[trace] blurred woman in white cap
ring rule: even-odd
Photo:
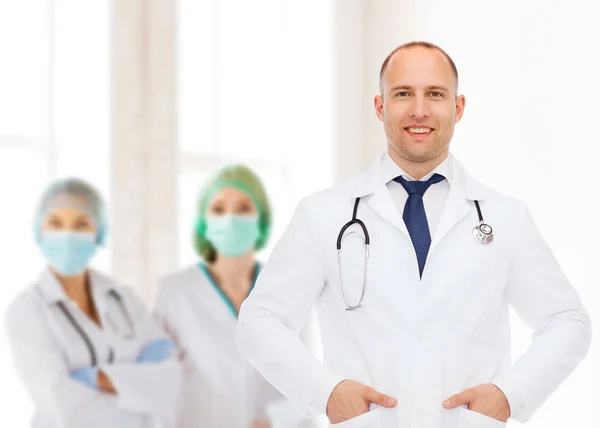
[[[98,248],[106,243],[107,223],[104,203],[96,190],[80,179],[67,179],[54,182],[43,194],[35,218],[34,231],[37,242],[48,264],[37,280],[18,295],[10,305],[5,322],[15,366],[38,411],[31,423],[34,428],[144,428],[173,426],[173,409],[179,392],[181,377],[179,365],[173,351],[174,344],[147,312],[142,303],[129,287],[124,287],[111,278],[91,269],[89,265]]]

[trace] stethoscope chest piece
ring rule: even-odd
[[[493,239],[493,231],[492,227],[488,224],[481,221],[477,226],[474,227],[472,232],[475,240],[481,244],[485,244],[490,243]]]

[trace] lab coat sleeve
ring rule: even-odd
[[[32,294],[26,293],[21,295],[8,309],[5,324],[13,361],[18,374],[33,400],[39,412],[52,419],[55,425],[64,428],[103,428],[115,426],[140,427],[144,422],[146,416],[119,409],[117,396],[90,388],[70,378],[70,370],[66,363],[61,344],[57,342],[43,315],[44,302],[38,301]]]
[[[276,418],[281,418],[282,420],[277,419],[270,421],[277,426],[280,425],[292,428],[304,426],[304,420],[298,412],[284,395],[280,392],[260,374],[256,372],[257,380],[257,391],[254,414],[257,415],[256,419],[270,419],[269,414],[276,408],[275,414]],[[312,354],[315,354],[315,347],[317,340],[318,327],[315,313],[313,310],[309,319],[302,329],[299,335],[305,346],[310,350]]]
[[[174,357],[164,362],[156,363],[137,363],[110,365],[100,368],[108,376],[118,394],[119,400],[119,407],[127,410],[151,415],[168,417],[172,416],[180,386],[181,378],[179,363]]]
[[[158,363],[130,363],[109,365],[102,368],[118,392],[120,407],[133,411],[159,416],[172,416],[180,392],[181,382],[181,368],[175,352],[168,360]],[[123,294],[134,319],[136,333],[144,345],[152,340],[168,336],[159,324],[146,310],[143,304],[131,291]]]
[[[179,338],[177,318],[178,310],[176,303],[174,289],[171,289],[177,285],[170,285],[166,282],[159,282],[155,299],[154,300],[152,313],[155,320],[166,333],[175,343],[176,347],[176,351],[180,360],[183,358],[183,348]]]
[[[303,418],[294,406],[275,388],[265,379],[261,377],[259,386],[257,390],[258,402],[258,406],[254,413],[256,415],[254,420],[268,420],[274,427],[303,428],[316,428],[314,422]]]
[[[237,326],[237,340],[240,351],[270,383],[286,396],[304,417],[309,418],[326,413],[326,406],[331,392],[343,379],[320,362],[305,346],[299,336],[299,331],[306,322],[313,307],[325,285],[324,260],[322,250],[315,239],[316,233],[312,225],[309,211],[304,199],[297,208],[285,232],[273,250],[268,262],[262,270],[252,292],[242,305]]]
[[[516,362],[492,382],[505,393],[511,408],[511,417],[520,422],[526,422],[547,399],[574,370],[587,354],[591,339],[591,327],[590,318],[583,306],[577,293],[561,270],[549,247],[541,235],[525,206],[519,234],[520,246],[514,255],[507,293],[508,300],[523,321],[534,330],[531,346]]]
[[[285,399],[281,393],[276,389],[265,379],[261,375],[257,373],[257,382],[255,408],[253,412],[255,420],[269,420],[268,412],[270,405],[279,400]]]

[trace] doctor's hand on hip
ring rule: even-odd
[[[382,407],[391,408],[395,407],[397,403],[396,399],[383,394],[370,387],[351,380],[344,380],[337,385],[332,392],[329,398],[326,409],[327,416],[332,424],[339,423],[356,417],[368,412],[371,402]]]
[[[489,383],[473,387],[451,397],[444,401],[443,406],[448,409],[452,409],[464,405],[468,405],[468,409],[506,423],[510,415],[510,405],[504,393],[494,384]]]

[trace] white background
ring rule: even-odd
[[[600,312],[598,230],[593,227],[600,214],[596,166],[599,153],[596,126],[599,114],[595,83],[600,74],[595,43],[600,37],[593,3],[584,1],[405,1],[315,0],[300,2],[273,0],[181,0],[175,19],[177,45],[175,86],[179,95],[175,105],[177,138],[160,143],[175,146],[177,167],[167,171],[177,202],[176,218],[168,232],[177,242],[176,268],[195,260],[189,243],[196,194],[203,179],[218,165],[240,161],[254,167],[263,177],[273,201],[275,218],[274,238],[280,235],[299,197],[365,169],[383,147],[383,133],[371,109],[380,64],[389,51],[402,42],[422,38],[442,45],[455,60],[460,73],[460,91],[467,96],[467,109],[453,140],[453,151],[475,176],[501,191],[527,200],[538,225],[597,323]],[[116,180],[128,180],[121,171],[116,178],[110,162],[116,149],[111,145],[111,125],[116,120],[111,91],[111,6],[109,1],[84,2],[71,0],[0,0],[0,263],[0,316],[11,298],[34,278],[42,265],[31,235],[33,210],[42,187],[53,178],[76,174],[94,183],[107,198],[114,213],[125,210]],[[568,426],[590,428],[599,426],[598,347],[594,340],[590,354],[578,370],[539,411],[527,426],[548,428]],[[12,370],[3,334],[0,338],[0,427],[26,427],[33,409]],[[531,334],[515,317],[514,355],[525,351]],[[114,272],[112,256],[115,238],[95,261],[98,268]],[[152,294],[155,277],[131,282],[145,297]],[[149,263],[143,254],[130,254],[131,262]],[[143,223],[148,237],[155,233],[150,223]],[[159,156],[149,147],[146,157]]]

